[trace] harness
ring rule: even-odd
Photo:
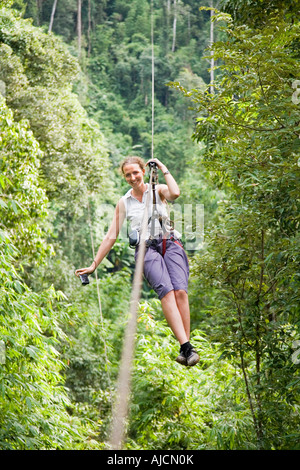
[[[162,240],[162,256],[164,256],[166,251],[166,244],[167,238],[173,241],[177,244],[183,248],[182,244],[168,231],[164,222],[163,218],[159,214],[157,209],[156,198],[156,185],[158,182],[158,168],[156,162],[149,162],[150,169],[153,168],[152,188],[153,200],[153,208],[151,217],[148,220],[148,225],[151,220],[150,237],[146,242],[147,247],[151,246],[155,246],[158,244],[158,240],[155,237],[155,220],[159,221],[163,233]],[[172,221],[168,220],[172,230],[174,227],[171,226],[171,222]]]
[[[158,181],[158,168],[156,163],[150,161],[149,164],[152,176],[151,180],[152,192],[152,213],[148,220],[148,227],[151,222],[150,231],[150,237],[146,241],[146,247],[148,248],[151,246],[156,247],[161,240],[155,237],[155,221],[158,220],[160,224],[162,232],[162,256],[164,256],[166,251],[166,245],[167,239],[171,240],[183,248],[182,242],[176,238],[172,232],[174,229],[173,224],[165,215],[164,217],[160,215],[157,208],[156,185]],[[131,247],[136,247],[140,241],[140,237],[139,230],[134,230],[129,233],[129,243]]]

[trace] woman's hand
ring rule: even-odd
[[[179,197],[180,193],[180,190],[174,178],[170,173],[165,165],[156,158],[152,159],[151,159],[145,164],[147,165],[151,162],[155,162],[160,170],[163,172],[167,184],[162,184],[158,185],[158,191],[160,196],[169,201],[172,201]]]
[[[93,273],[95,271],[96,267],[96,265],[94,261],[91,266],[86,268],[81,268],[76,270],[75,273],[76,276],[79,277],[79,275],[88,274],[88,275]]]
[[[148,160],[146,164],[146,166],[151,162],[152,162],[156,163],[159,169],[163,172],[167,171],[167,167],[159,160],[157,158],[153,158],[153,159]]]

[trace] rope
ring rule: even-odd
[[[146,240],[148,221],[148,208],[150,200],[151,191],[149,190],[147,196],[144,213],[139,247],[135,271],[133,281],[133,287],[131,296],[129,317],[123,347],[120,369],[117,386],[117,390],[116,399],[113,411],[112,428],[109,444],[112,449],[117,450],[121,449],[125,433],[126,420],[128,413],[130,386],[131,388],[131,373],[133,358],[137,318],[137,310],[141,292],[143,273],[144,259],[146,248]],[[150,187],[151,187],[153,176],[153,168],[151,168],[150,179]]]
[[[112,397],[112,388],[111,381],[108,364],[109,364],[107,350],[107,346],[104,334],[105,333],[103,333],[102,338],[102,339],[104,346],[104,352],[106,368],[107,375],[110,393],[110,397]],[[95,272],[97,291],[98,303],[100,315],[101,325],[102,333],[103,331],[104,332],[104,325],[102,309],[101,298],[99,285],[97,271],[96,269]],[[95,253],[93,236],[92,229],[89,200],[88,203],[88,220],[90,232],[91,241],[92,247],[93,259],[95,259]]]
[[[152,138],[151,157],[153,160],[154,156],[154,80],[155,76],[154,69],[154,22],[153,17],[154,19],[153,10],[153,0],[151,2],[151,40],[152,60]]]
[[[149,190],[147,196],[143,218],[139,247],[133,281],[133,286],[131,295],[129,316],[124,341],[117,385],[116,396],[112,418],[112,426],[109,444],[110,448],[116,450],[122,449],[125,432],[126,420],[128,415],[129,401],[129,397],[131,386],[131,376],[134,351],[137,317],[138,304],[140,299],[143,275],[144,259],[146,248],[146,239],[148,223],[148,210],[151,194],[151,190]],[[151,39],[152,61],[152,135],[151,158],[154,159],[154,79],[155,75],[154,66],[154,27],[153,0],[151,0]],[[151,188],[154,175],[154,170],[151,166],[149,186]]]

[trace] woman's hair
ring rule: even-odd
[[[145,164],[144,160],[140,157],[136,156],[127,156],[123,161],[120,166],[120,169],[123,175],[124,173],[123,169],[126,164],[138,164],[143,171],[145,168]]]

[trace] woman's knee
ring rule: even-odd
[[[183,300],[188,298],[188,296],[187,292],[183,289],[177,289],[179,290],[174,290],[175,297],[178,299],[182,299]]]
[[[168,289],[165,289],[159,297],[161,302],[165,303],[168,302],[172,302],[174,298],[175,300],[174,289],[172,288]]]

